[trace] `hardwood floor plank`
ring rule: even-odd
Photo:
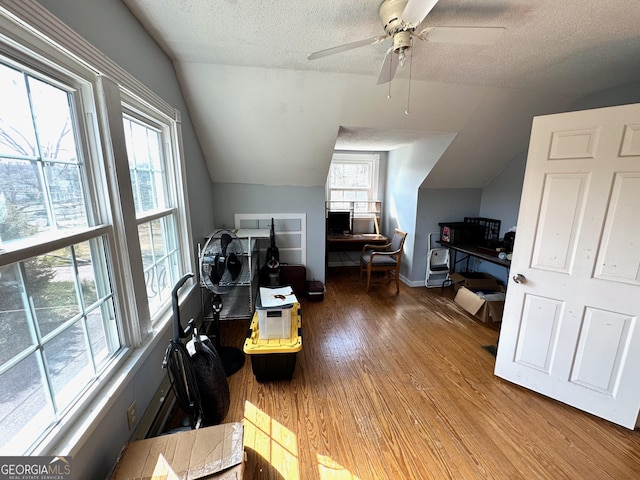
[[[640,478],[640,435],[494,377],[495,358],[481,346],[497,344],[498,325],[480,323],[453,302],[453,290],[402,287],[398,296],[393,285],[376,285],[367,295],[364,281],[359,281],[357,269],[331,269],[323,302],[302,301],[303,349],[297,355],[293,380],[257,383],[251,369],[250,357],[242,370],[229,378],[232,401],[226,421],[245,421],[246,479],[361,479],[527,479],[607,479],[616,480]],[[249,322],[228,322],[221,325],[223,338],[241,346]]]

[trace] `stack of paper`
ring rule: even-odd
[[[270,288],[264,287],[260,287],[260,294],[261,306],[264,308],[270,308],[287,306],[297,302],[299,302],[290,285],[285,287]]]

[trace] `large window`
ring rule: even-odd
[[[171,173],[171,150],[164,147],[171,146],[169,126],[163,125],[156,120],[142,117],[127,110],[124,119],[124,125],[130,172],[144,271],[147,294],[151,313],[155,313],[164,306],[170,297],[171,291],[181,274],[178,240],[175,200],[170,192],[174,191],[175,177]]]
[[[32,51],[19,43],[27,33],[0,16],[0,58],[0,455],[20,455],[43,451],[66,434],[79,410],[85,410],[111,380],[118,382],[129,354],[170,319],[171,291],[184,266],[194,262],[189,239],[177,112],[110,64],[88,66],[39,37],[30,37]],[[87,56],[96,61],[107,62],[102,55]],[[107,69],[111,76],[100,75],[101,68]],[[118,83],[120,77],[129,88]]]
[[[353,153],[335,153],[332,160],[327,181],[327,199],[330,203],[330,210],[350,210],[352,204],[355,216],[367,216],[372,209],[371,203],[377,200],[379,154]]]
[[[0,57],[0,236],[4,253],[0,255],[0,426],[0,453],[21,453],[27,450],[40,434],[56,423],[87,388],[95,381],[121,345],[116,318],[108,254],[108,226],[100,224],[92,206],[96,201],[88,192],[95,191],[95,181],[86,168],[86,139],[79,126],[84,100],[81,93],[83,86],[79,80],[60,80],[37,73]]]
[[[3,241],[22,240],[52,231],[85,227],[89,224],[85,202],[82,156],[79,150],[75,125],[77,102],[71,89],[58,86],[53,81],[40,78],[4,63],[0,67],[0,202],[0,235]]]

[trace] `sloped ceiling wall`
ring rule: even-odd
[[[187,62],[179,64],[178,72],[189,103],[192,117],[214,182],[247,183],[270,185],[324,185],[331,156],[341,127],[385,138],[385,131],[411,132],[406,142],[398,141],[396,147],[405,146],[419,137],[419,141],[443,134],[463,133],[458,144],[458,136],[443,158],[450,167],[438,174],[438,186],[483,186],[526,144],[533,111],[541,111],[568,101],[568,96],[555,96],[545,104],[536,94],[499,88],[457,85],[418,81],[412,82],[407,116],[407,82],[392,83],[390,100],[387,86],[375,86],[368,76],[312,72]]]

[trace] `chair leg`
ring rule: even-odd
[[[396,294],[399,294],[399,273],[396,269],[395,273],[396,289]]]
[[[367,269],[367,293],[369,292],[370,288],[371,274],[371,270],[370,265]]]

